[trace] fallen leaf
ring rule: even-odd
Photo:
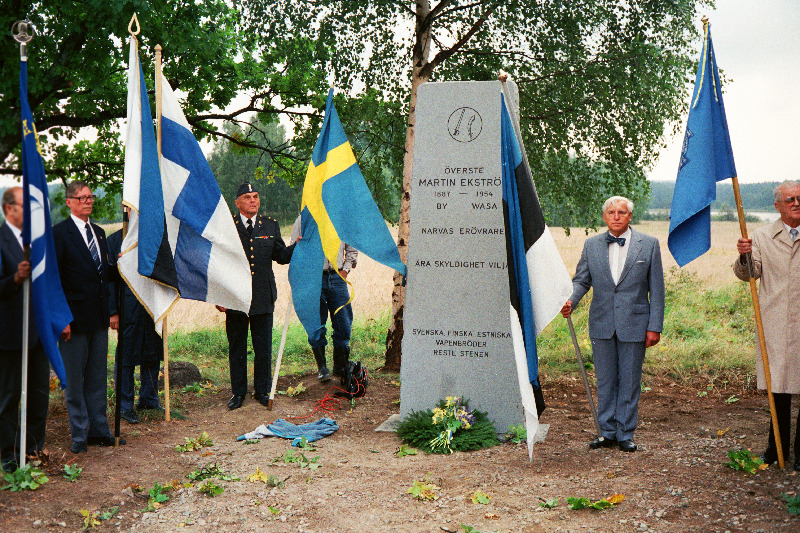
[[[721,437],[725,435],[729,430],[730,429],[729,427],[722,430],[717,430],[717,436]]]
[[[494,520],[500,518],[500,516],[492,512],[486,512],[484,515],[485,518]]]
[[[614,494],[605,499],[609,502],[616,505],[620,503],[625,499],[625,495],[623,494]]]

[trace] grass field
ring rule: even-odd
[[[657,237],[660,241],[667,285],[667,307],[664,333],[660,345],[648,351],[644,374],[670,376],[678,380],[691,378],[729,380],[734,376],[748,382],[754,368],[752,307],[746,285],[734,277],[731,266],[736,257],[735,243],[739,235],[738,222],[712,222],[712,247],[710,251],[682,269],[678,269],[667,248],[668,221],[648,221],[634,227],[639,230]],[[209,379],[219,384],[228,382],[227,343],[224,331],[224,315],[208,304],[182,299],[169,316],[170,354],[171,358],[194,361]],[[373,369],[382,366],[385,335],[389,322],[393,271],[362,255],[356,268],[349,277],[355,292],[353,305],[355,317],[352,345],[355,356]],[[566,374],[577,374],[574,352],[565,321],[558,316],[538,339],[543,379],[554,379]],[[292,313],[281,373],[294,373],[312,370],[314,361],[297,317]],[[552,233],[568,270],[573,273],[587,235],[583,229],[573,229],[569,237],[562,228],[552,228]],[[288,302],[287,266],[274,265],[279,295],[275,310],[274,353],[278,346]],[[590,361],[587,317],[588,299],[573,314],[576,329],[588,361]]]

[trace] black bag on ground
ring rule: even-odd
[[[368,383],[367,370],[362,366],[361,362],[355,362],[349,361],[341,378],[341,387],[343,390],[335,393],[336,396],[346,397],[347,399],[360,398],[365,394]]]

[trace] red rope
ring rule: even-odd
[[[342,409],[341,401],[343,396],[349,396],[350,393],[338,386],[331,386],[323,397],[314,403],[314,407],[310,414],[303,416],[299,416],[285,417],[286,420],[300,420],[314,417],[318,413],[323,413],[327,416],[338,410]],[[365,389],[361,381],[353,378],[353,381],[357,384],[356,391],[353,395],[354,399],[356,395],[365,393]],[[364,370],[366,377],[367,373],[366,367]],[[339,396],[336,395],[339,390]]]

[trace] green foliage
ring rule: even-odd
[[[411,486],[407,489],[406,494],[410,494],[415,499],[422,501],[436,501],[439,497],[438,492],[441,488],[430,482],[430,472],[421,480],[415,480]]]
[[[790,495],[786,493],[780,493],[786,503],[787,507],[787,513],[795,515],[800,515],[800,495],[798,494]]]
[[[735,470],[751,474],[755,474],[758,470],[762,470],[768,466],[757,456],[753,456],[750,450],[746,449],[741,449],[739,450],[728,450],[728,456],[730,461],[722,464]]]
[[[746,183],[740,184],[743,208],[747,211],[763,211],[770,212],[774,211],[774,201],[773,190],[780,182],[761,182],[759,183]],[[670,208],[675,184],[675,181],[652,181],[649,204],[641,206],[645,209],[654,209],[665,210]],[[710,207],[715,211],[729,211],[735,215],[736,207],[732,185],[728,182],[721,182],[716,185],[716,200]]]
[[[186,393],[194,393],[200,396],[204,395],[203,391],[203,387],[198,383],[192,383],[194,384],[187,385],[181,389],[181,392]]]
[[[213,479],[207,479],[205,483],[198,486],[198,491],[210,497],[215,497],[223,493],[224,489],[222,486],[218,485],[211,480]]]
[[[35,490],[45,483],[49,482],[49,478],[39,469],[28,463],[23,467],[18,468],[13,472],[4,473],[3,479],[6,483],[0,490],[8,490],[12,492],[16,492],[24,490]]]
[[[441,430],[440,426],[432,424],[433,410],[413,411],[398,425],[397,434],[401,441],[413,447],[429,453],[451,453],[446,449],[439,447],[435,448],[431,447],[431,441],[440,435]],[[455,432],[450,443],[451,451],[469,451],[498,445],[497,432],[492,423],[488,418],[487,413],[474,410],[475,420],[470,429],[462,429]],[[445,402],[441,401],[438,405],[439,409],[445,407]]]
[[[203,467],[199,467],[186,476],[190,480],[197,482],[210,478],[216,477],[224,481],[238,481],[241,479],[236,475],[227,473],[222,466],[215,462],[214,463],[210,463]]]
[[[284,454],[273,459],[272,463],[282,462],[286,464],[296,464],[301,468],[306,468],[313,471],[318,469],[321,465],[320,461],[320,456],[316,456],[310,459],[309,459],[302,453],[298,451],[287,450]]]
[[[303,436],[297,446],[297,448],[303,451],[316,451],[316,448],[314,444],[309,442],[308,441],[307,437]]]
[[[90,511],[85,509],[81,509],[80,512],[83,517],[83,529],[88,530],[93,529],[101,525],[101,523],[98,517],[99,512],[95,511]]]
[[[65,464],[63,468],[63,472],[62,476],[71,482],[75,482],[81,477],[83,469],[76,464]]]
[[[114,506],[102,512],[98,515],[98,518],[103,521],[109,520],[114,517],[117,513],[119,508],[119,506]]]
[[[410,455],[417,455],[418,451],[415,449],[410,447],[406,444],[402,444],[396,453],[397,457],[399,458]]]
[[[511,425],[509,429],[508,433],[506,433],[506,439],[514,444],[518,444],[527,441],[527,431],[524,424],[521,424],[517,426]]]
[[[169,500],[169,496],[166,493],[173,489],[171,485],[161,485],[157,482],[155,482],[153,488],[149,489],[148,493],[149,495],[148,503],[142,512],[153,512],[159,508],[164,503]]]
[[[477,489],[472,495],[470,499],[473,504],[480,505],[486,505],[490,502],[491,496]]]
[[[601,510],[607,508],[613,507],[614,504],[604,498],[595,502],[591,502],[588,498],[582,497],[568,497],[567,500],[568,508],[572,510],[579,510],[588,508],[595,510]]]
[[[181,444],[175,446],[175,451],[183,453],[198,450],[204,447],[209,447],[214,445],[213,441],[205,431],[197,438],[192,438],[184,437],[185,443],[181,445]]]
[[[552,509],[558,506],[559,502],[558,498],[551,498],[553,499],[546,500],[542,499],[542,500],[539,504],[540,507],[548,509]]]

